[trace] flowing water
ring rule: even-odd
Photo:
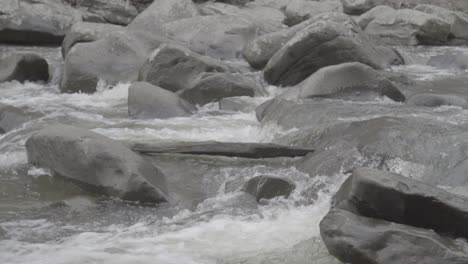
[[[253,112],[248,113],[220,111],[215,103],[205,106],[193,117],[164,120],[134,120],[127,117],[127,83],[111,87],[100,84],[97,94],[60,94],[57,85],[61,69],[60,49],[37,48],[0,47],[0,52],[12,49],[38,52],[49,60],[54,77],[50,84],[23,83],[12,82],[0,84],[0,102],[24,109],[31,119],[21,127],[0,137],[0,263],[44,264],[139,263],[177,264],[204,263],[295,263],[334,264],[339,263],[328,254],[320,238],[318,224],[329,208],[330,198],[347,175],[327,175],[312,178],[289,165],[281,167],[272,163],[226,162],[224,166],[205,166],[201,180],[208,183],[212,190],[209,197],[192,208],[164,205],[157,207],[148,207],[108,198],[91,196],[70,183],[53,177],[44,169],[29,167],[23,143],[37,129],[57,122],[83,127],[125,143],[198,141],[213,140],[229,142],[270,142],[289,133],[274,124],[259,124]],[[279,198],[259,206],[243,202],[243,195],[238,191],[226,192],[226,186],[230,183],[247,179],[262,174],[276,175],[294,181],[297,187],[289,199]],[[395,67],[393,71],[409,73],[411,78],[430,81],[464,75],[459,71],[437,69],[423,65],[431,55],[458,48],[405,49],[413,58],[412,65]],[[269,96],[245,100],[258,105],[275,95],[280,88],[268,87]],[[319,185],[321,190],[313,195],[307,191]]]

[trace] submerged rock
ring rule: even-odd
[[[29,164],[39,167],[48,168],[54,173],[74,182],[96,194],[103,194],[120,198],[126,200],[154,203],[166,202],[168,198],[165,176],[153,165],[118,142],[93,132],[75,127],[63,125],[54,125],[41,130],[29,138],[26,142],[26,148]]]
[[[250,112],[254,111],[257,106],[254,102],[249,101],[242,97],[227,97],[229,98],[224,98],[219,101],[219,109],[225,111],[231,111]]]
[[[9,105],[7,105],[0,103],[0,134],[2,134],[10,131],[16,128],[17,128],[27,121],[28,121],[28,119],[24,112],[20,109]]]
[[[136,82],[129,87],[128,104],[128,112],[131,117],[142,119],[155,119],[153,118],[163,119],[177,117],[183,117],[192,115],[197,110],[194,106],[177,95],[169,91],[145,82]]]
[[[438,94],[434,94],[426,93],[424,94],[418,94],[413,96],[408,100],[408,104],[416,106],[434,107],[445,106],[443,105],[450,106],[454,106],[465,107],[467,106],[467,102],[465,98],[458,96],[454,95]]]
[[[49,65],[47,61],[42,57],[36,54],[32,53],[11,53],[4,56],[0,57],[0,82],[11,81],[17,81],[21,82],[28,81],[42,81],[46,82],[50,79],[49,72]]]
[[[460,70],[464,71],[468,69],[468,55],[465,54],[461,52],[446,52],[445,54],[437,55],[430,58],[427,64],[436,67],[440,69],[451,69]]]
[[[295,185],[286,180],[276,177],[264,175],[262,176],[257,176],[247,181],[242,188],[242,192],[243,191],[255,197],[258,202],[262,199],[271,199],[276,197],[283,196],[287,198],[295,188]]]
[[[347,100],[355,100],[359,101],[372,100],[378,97],[387,97],[395,101],[400,102],[405,101],[405,97],[396,86],[392,84],[389,80],[370,67],[361,63],[352,62],[326,67],[321,69],[299,84],[295,87],[290,89],[280,96],[281,98],[296,99],[319,98],[337,98]]]
[[[266,81],[271,84],[285,86],[294,85],[302,81],[321,68],[327,66],[348,62],[360,62],[368,65],[376,69],[381,69],[387,67],[387,64],[374,46],[370,44],[366,37],[360,30],[353,20],[345,15],[341,15],[342,19],[336,19],[336,15],[330,15],[327,20],[327,16],[321,16],[323,19],[309,25],[300,31],[279,50],[274,55],[269,61],[264,70],[264,76]],[[337,22],[341,20],[341,24]]]

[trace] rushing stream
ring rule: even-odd
[[[128,144],[147,142],[151,143],[214,140],[228,142],[272,142],[290,132],[274,124],[259,124],[253,112],[248,113],[220,111],[216,103],[205,106],[193,117],[164,120],[132,120],[127,115],[127,96],[128,84],[120,84],[111,89],[102,85],[96,94],[62,94],[57,90],[61,67],[60,49],[36,48],[0,47],[0,52],[7,50],[32,50],[47,58],[54,73],[53,80],[47,85],[13,82],[0,84],[0,102],[25,109],[32,119],[20,128],[0,136],[0,263],[9,264],[19,263],[26,264],[156,263],[160,264],[223,263],[291,263],[333,264],[339,263],[328,254],[320,239],[318,224],[328,210],[331,197],[347,175],[328,175],[312,178],[290,166],[287,160],[253,163],[241,159],[223,160],[214,165],[197,158],[186,161],[201,171],[201,179],[210,191],[211,196],[192,207],[178,206],[147,207],[107,198],[90,196],[70,183],[51,177],[45,170],[28,166],[24,146],[25,141],[34,131],[49,124],[62,123],[83,127]],[[275,175],[293,180],[297,187],[289,199],[279,198],[260,206],[244,203],[240,191],[227,192],[227,186],[261,174]],[[452,49],[468,53],[468,49],[442,47],[438,48],[407,48],[402,52],[411,58],[411,65],[395,67],[393,71],[407,73],[416,80],[431,81],[453,79],[452,83],[460,83],[464,73],[446,69],[438,69],[424,65],[430,56]],[[452,107],[439,107],[433,111],[453,113],[454,120],[468,120],[468,112]],[[271,96],[247,99],[250,103],[258,105],[280,92],[280,88],[266,87]],[[312,195],[309,190],[319,187],[320,191]]]

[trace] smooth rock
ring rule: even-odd
[[[164,89],[145,82],[136,82],[129,87],[128,104],[128,112],[131,117],[142,119],[164,119],[176,117],[183,117],[192,115],[197,110],[194,106],[170,91]]]
[[[360,30],[358,26],[350,18],[345,15],[341,15],[343,22],[339,23],[335,15],[330,15],[330,20],[322,16],[323,19],[307,26],[286,43],[269,61],[264,70],[264,77],[267,82],[274,85],[289,86],[294,85],[299,83],[321,68],[332,65],[348,62],[360,62],[368,65],[376,69],[381,69],[388,66],[375,47],[370,44],[366,37]]]
[[[225,111],[246,112],[251,112],[255,110],[257,106],[255,103],[250,100],[246,100],[250,97],[227,97],[229,98],[225,98],[221,99],[218,103],[219,105],[219,109]]]
[[[410,97],[407,103],[414,106],[434,107],[447,106],[452,106],[467,107],[467,100],[462,97],[454,95],[442,94],[433,94],[427,93],[425,94],[418,94]]]
[[[405,97],[394,84],[372,68],[364,64],[355,62],[341,64],[330,66],[321,69],[299,84],[295,87],[291,88],[280,96],[281,98],[294,99],[321,98],[334,98],[346,100],[354,100],[359,101],[374,100],[381,97],[386,97],[398,102],[405,102]]]
[[[458,39],[468,40],[468,14],[461,12],[453,11],[440,7],[432,5],[417,5],[414,9],[422,12],[434,15],[446,21],[450,24],[450,29],[451,37]]]
[[[39,131],[26,141],[26,149],[29,163],[34,166],[48,168],[56,174],[65,178],[97,194],[103,194],[120,198],[126,200],[154,203],[166,202],[168,198],[165,176],[153,165],[118,142],[93,132],[75,127],[63,125],[53,125]]]
[[[83,16],[83,21],[87,21],[90,17],[92,21],[98,19],[107,23],[115,24],[120,25],[128,25],[138,14],[138,10],[133,6],[131,2],[124,0],[63,0],[68,4],[84,13]]]
[[[295,188],[295,185],[286,180],[276,177],[265,175],[261,176],[257,176],[247,181],[242,188],[242,192],[243,191],[255,197],[258,202],[262,199],[270,199],[281,196],[288,198],[291,193]]]
[[[16,128],[17,128],[27,121],[28,121],[28,117],[25,115],[24,111],[18,108],[0,103],[0,134],[6,133]]]
[[[255,80],[251,79],[240,74],[222,73],[202,73],[193,86],[183,90],[178,93],[181,97],[194,104],[199,105],[204,105],[211,102],[217,102],[223,98],[237,96],[248,96],[253,97],[260,90]]]
[[[287,19],[285,24],[291,25],[295,25],[304,21],[314,16],[322,13],[335,12],[343,13],[343,6],[340,0],[325,0],[319,1],[297,0],[291,0],[286,6],[284,12]]]
[[[468,69],[468,55],[463,53],[464,52],[446,52],[445,54],[437,55],[430,58],[427,64],[436,67],[440,69],[452,69],[464,71]]]
[[[46,82],[50,79],[49,72],[49,65],[47,61],[42,57],[36,54],[32,53],[10,53],[0,57],[0,82],[11,81],[15,80],[20,82],[31,81],[33,82],[38,81],[42,81]]]

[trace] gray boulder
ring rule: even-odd
[[[280,98],[295,99],[320,98],[335,98],[349,100],[372,100],[378,97],[387,97],[398,102],[405,102],[405,97],[396,86],[386,78],[370,67],[361,63],[353,62],[330,66],[321,69],[299,84],[295,87],[290,89],[281,95]]]
[[[336,15],[330,15],[328,20],[326,16],[322,16],[323,19],[309,25],[298,33],[291,39],[279,50],[275,54],[269,61],[264,70],[264,76],[266,81],[271,84],[286,86],[294,85],[302,81],[321,68],[327,66],[348,62],[360,62],[368,65],[376,69],[381,69],[387,67],[387,64],[376,49],[368,40],[351,18],[342,14],[342,22],[339,24]]]
[[[468,245],[465,241],[452,239],[439,235],[433,231],[359,216],[343,210],[336,209],[332,209],[320,223],[320,231],[322,239],[330,253],[344,263],[361,264],[400,264],[404,263],[447,264],[462,264],[468,262],[468,252],[466,249]]]
[[[22,110],[12,106],[0,103],[0,134],[6,133],[16,128],[17,128],[27,121],[28,121],[28,118]]]
[[[439,45],[447,42],[451,27],[448,22],[434,15],[415,10],[405,9],[396,10],[390,7],[384,6],[379,6],[372,9],[358,18],[358,23],[364,31],[377,43],[385,45]]]
[[[57,0],[40,0],[36,1],[16,0],[2,0],[0,7],[0,43],[38,45],[60,45],[68,29],[75,23],[81,20],[81,14],[77,11]]]
[[[295,185],[284,179],[272,176],[263,175],[261,176],[257,176],[250,179],[246,182],[241,190],[255,197],[258,202],[262,199],[271,199],[277,197],[282,196],[287,198],[292,192],[295,189]]]
[[[128,112],[131,117],[142,119],[152,119],[156,118],[161,119],[189,116],[196,111],[195,107],[177,95],[169,91],[145,82],[136,82],[129,87],[128,104]]]
[[[67,3],[76,9],[80,10],[83,14],[83,21],[95,22],[99,21],[104,23],[108,23],[120,25],[128,25],[138,14],[138,10],[133,6],[131,2],[124,0],[63,0]]]
[[[35,166],[47,168],[56,174],[78,184],[91,192],[117,197],[126,200],[154,203],[159,203],[168,201],[165,176],[153,165],[118,142],[93,132],[76,127],[61,125],[55,125],[46,128],[36,133],[26,141],[26,149],[29,163]]]
[[[245,45],[257,36],[268,33],[278,29],[272,29],[269,27],[265,27],[255,21],[245,17],[237,16],[211,15],[213,16],[204,16],[184,19],[165,24],[162,29],[167,32],[168,36],[182,43],[193,51],[205,55],[221,59],[236,59],[241,57],[242,51]]]
[[[214,72],[226,72],[232,69],[220,61],[207,56],[200,55],[178,45],[162,45],[152,53],[141,68],[139,72],[138,80],[148,82],[174,92],[186,89],[193,86],[201,73]]]
[[[205,73],[198,76],[198,78],[194,85],[186,89],[182,90],[178,93],[181,97],[194,104],[200,105],[204,105],[211,102],[217,102],[223,98],[237,96],[248,96],[253,97],[260,90],[257,83],[252,79],[240,74],[222,73]]]
[[[49,79],[49,66],[46,60],[40,56],[36,54],[32,53],[13,53],[9,54],[6,54],[0,58],[0,82],[11,81],[15,80],[20,82],[29,81],[42,81],[47,82]]]
[[[450,32],[453,38],[465,40],[468,40],[468,14],[461,12],[453,11],[440,7],[432,5],[419,5],[415,7],[415,10],[434,15],[446,21],[450,24]]]
[[[467,103],[466,99],[462,97],[454,95],[438,94],[433,94],[427,93],[425,94],[418,94],[410,97],[407,103],[414,106],[434,107],[445,106],[453,106],[466,107]]]
[[[91,42],[107,37],[111,35],[115,32],[122,32],[125,28],[121,26],[109,24],[97,23],[82,22],[78,22],[72,26],[70,30],[66,34],[62,44],[62,57],[65,58],[71,48],[77,43],[87,42]]]
[[[297,0],[291,0],[286,6],[284,10],[287,19],[286,22],[289,25],[295,25],[304,21],[316,15],[321,13],[336,12],[343,12],[343,6],[340,0],[325,0],[319,1]]]

